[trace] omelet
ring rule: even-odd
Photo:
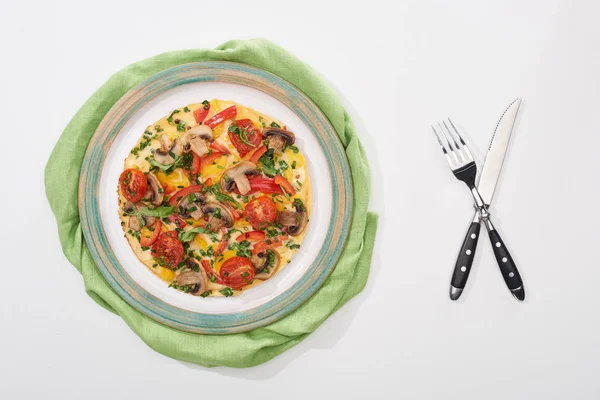
[[[301,246],[310,217],[311,203],[310,181],[306,160],[296,142],[295,134],[283,122],[232,101],[213,99],[176,109],[147,127],[125,161],[118,185],[119,212],[126,239],[139,260],[152,272],[172,288],[201,298],[211,296],[234,296],[271,278],[286,266]]]

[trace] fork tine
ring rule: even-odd
[[[438,121],[438,125],[450,149],[450,151],[455,160],[457,164],[461,164],[463,162],[458,145],[452,136],[447,130],[447,125],[445,130],[443,125],[439,122]],[[451,138],[454,143],[455,147],[452,146]],[[444,124],[445,126],[445,121]]]
[[[448,163],[451,168],[454,168],[454,163],[451,157],[450,156],[448,151],[445,145],[442,140],[440,135],[437,131],[433,125],[432,124],[432,129],[440,146],[441,147],[444,154]]]
[[[464,140],[460,134],[458,130],[449,117],[448,120],[453,128],[454,132],[458,138],[467,156],[469,161],[473,161],[474,159],[469,149]]]

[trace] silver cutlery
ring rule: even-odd
[[[451,120],[439,122],[437,128],[432,126],[433,130],[444,153],[450,167],[456,178],[462,181],[469,187],[475,203],[475,214],[467,232],[457,259],[451,281],[450,296],[452,300],[458,299],[464,290],[472,265],[479,236],[482,221],[488,232],[496,260],[506,284],[515,298],[521,301],[524,300],[525,294],[523,283],[517,268],[505,244],[490,219],[489,207],[491,203],[504,160],[521,100],[517,98],[507,108],[502,115],[496,127],[477,186],[476,187],[477,166],[470,151],[460,134]]]

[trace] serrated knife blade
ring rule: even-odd
[[[508,106],[500,118],[498,122],[490,143],[478,185],[478,190],[487,207],[491,203],[501,171],[509,144],[515,122],[521,102],[521,98],[517,98]]]

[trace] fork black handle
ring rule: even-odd
[[[451,280],[450,297],[453,300],[457,300],[460,296],[465,287],[471,270],[480,233],[481,225],[478,214],[477,213],[467,232],[459,253],[454,269]]]
[[[525,297],[523,282],[515,263],[499,233],[488,218],[485,222],[486,226],[497,263],[507,286],[515,298],[521,301],[523,301]]]

